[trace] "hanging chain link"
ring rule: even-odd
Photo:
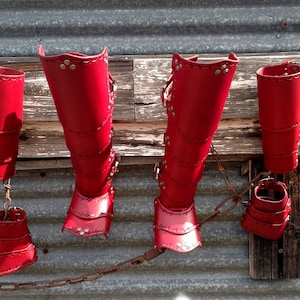
[[[3,206],[4,214],[3,219],[4,221],[7,220],[8,215],[12,200],[10,195],[11,191],[11,179],[6,180],[8,181],[3,181],[3,185],[5,190],[5,197],[3,201]]]
[[[199,223],[200,229],[203,224],[211,220],[216,217],[224,216],[236,208],[240,204],[246,205],[247,201],[242,200],[243,196],[247,194],[251,190],[253,186],[260,178],[269,176],[272,172],[261,172],[251,180],[246,188],[242,192],[238,193],[231,183],[228,175],[225,169],[222,164],[219,156],[212,143],[210,150],[217,164],[219,172],[224,180],[228,191],[230,191],[231,195],[227,197],[223,200],[217,205],[212,213],[207,216]]]
[[[133,268],[145,262],[145,261],[149,261],[157,257],[165,252],[165,249],[151,249],[143,254],[136,257],[119,263],[114,266],[99,270],[94,272],[86,273],[80,276],[69,278],[58,279],[50,280],[44,280],[29,282],[18,283],[16,282],[10,282],[0,283],[0,291],[13,291],[17,290],[40,289],[45,289],[49,288],[66,286],[80,283],[85,282],[98,280],[104,276],[112,273],[125,271]]]
[[[10,282],[0,283],[0,291],[13,291],[18,290],[41,289],[46,289],[55,287],[59,287],[97,280],[108,274],[130,270],[143,263],[151,260],[159,256],[164,253],[166,249],[162,248],[154,248],[149,250],[142,255],[121,262],[113,266],[84,274],[80,276],[76,276],[67,278],[50,280],[44,280],[20,283],[16,282]],[[262,172],[250,181],[248,186],[240,193],[238,193],[231,183],[227,173],[221,163],[220,158],[216,150],[212,144],[211,148],[211,152],[216,161],[220,173],[226,185],[227,190],[230,191],[231,195],[222,200],[215,208],[213,212],[206,217],[200,224],[199,228],[201,228],[203,224],[218,216],[222,216],[227,214],[237,207],[238,204],[243,204],[242,197],[249,192],[253,185],[259,178],[269,176],[271,172]],[[4,203],[3,207],[7,215],[11,202],[10,193],[11,189],[10,180],[3,184],[6,190]]]

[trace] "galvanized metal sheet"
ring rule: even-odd
[[[299,27],[300,4],[298,0],[288,1],[206,1],[131,1],[30,1],[19,0],[15,1],[1,1],[0,22],[0,56],[36,56],[38,44],[43,44],[48,54],[58,53],[65,51],[78,51],[90,54],[99,53],[104,47],[108,47],[110,55],[151,54],[162,54],[178,52],[187,53],[242,52],[256,52],[299,51]]]
[[[0,278],[1,282],[20,282],[44,279],[55,279],[79,275],[113,265],[121,261],[141,254],[153,247],[152,223],[153,219],[153,200],[158,194],[157,182],[152,178],[152,165],[138,166],[122,166],[114,182],[116,187],[115,216],[109,238],[105,239],[101,236],[82,239],[60,230],[71,198],[74,181],[73,173],[71,169],[20,171],[13,177],[13,204],[24,208],[28,216],[28,224],[39,255],[39,261],[32,266],[13,274]],[[76,299],[129,299],[282,299],[293,299],[300,291],[299,280],[279,281],[255,281],[250,279],[248,268],[248,234],[242,230],[239,224],[241,215],[244,210],[242,205],[228,215],[202,225],[201,234],[204,246],[186,254],[182,254],[169,251],[159,257],[132,270],[108,275],[100,280],[44,290],[33,290],[1,292],[1,299]],[[200,182],[195,201],[200,221],[227,195],[226,187],[214,163],[206,165],[205,175]],[[225,165],[230,179],[237,190],[242,190],[247,184],[247,176],[240,176],[240,163],[230,163]]]

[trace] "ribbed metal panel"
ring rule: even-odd
[[[211,1],[207,0],[169,1],[137,1],[131,0],[121,1],[97,0],[87,1],[69,1],[55,0],[51,1],[4,0],[0,2],[0,56],[18,56],[37,55],[37,45],[43,44],[48,54],[66,51],[79,51],[89,54],[98,53],[107,45],[111,55],[182,53],[248,52],[299,51],[300,29],[299,19],[300,11],[300,3],[296,0],[267,0],[255,1],[251,0]]]
[[[55,279],[84,273],[113,265],[121,261],[141,254],[153,247],[152,223],[153,219],[153,198],[159,194],[157,184],[152,176],[152,165],[143,166],[123,166],[115,181],[115,186],[117,191],[115,203],[115,216],[110,235],[108,239],[96,237],[82,239],[65,232],[61,234],[61,228],[72,193],[74,178],[71,170],[19,171],[13,179],[13,204],[22,207],[27,211],[29,227],[40,258],[37,263],[21,271],[1,278],[1,282],[19,281],[20,282],[44,279]],[[86,299],[257,299],[294,299],[300,292],[300,280],[278,281],[254,281],[249,278],[248,263],[248,235],[239,227],[239,220],[244,208],[241,206],[225,217],[219,218],[205,224],[201,231],[203,247],[186,254],[181,254],[169,251],[159,257],[132,270],[109,275],[97,281],[44,290],[15,291],[1,292],[1,299]],[[197,213],[200,221],[226,196],[226,189],[223,180],[219,175],[215,164],[211,163],[207,165],[205,174],[201,181],[196,199]],[[225,164],[230,178],[236,189],[241,190],[247,185],[247,176],[239,176],[240,165],[236,163]]]

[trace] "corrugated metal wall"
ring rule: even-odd
[[[73,50],[87,53],[97,53],[105,46],[109,47],[110,55],[141,54],[161,54],[177,52],[181,53],[241,52],[299,51],[300,29],[299,19],[300,11],[300,4],[298,0],[246,0],[216,1],[202,0],[145,1],[127,0],[123,1],[113,0],[68,1],[58,0],[47,1],[19,0],[2,0],[0,14],[0,56],[19,56],[36,55],[38,44],[43,44],[49,53]]]
[[[141,254],[152,247],[153,234],[152,230],[153,210],[153,198],[158,195],[157,183],[152,176],[152,166],[123,166],[114,183],[117,190],[115,206],[115,217],[109,238],[105,240],[100,237],[81,239],[66,232],[61,234],[61,228],[70,199],[74,182],[71,170],[19,171],[13,180],[13,203],[26,209],[28,216],[28,223],[35,243],[38,249],[39,260],[36,264],[21,271],[1,278],[1,282],[18,281],[27,281],[41,279],[54,279],[80,274],[113,265],[118,262]],[[97,281],[46,290],[13,291],[1,293],[1,299],[83,299],[228,299],[294,299],[300,292],[300,280],[278,281],[254,281],[249,278],[248,263],[248,236],[238,225],[243,208],[240,206],[227,216],[205,224],[201,231],[203,247],[186,254],[179,254],[169,250],[161,256],[130,271],[112,274]],[[196,197],[197,212],[200,220],[214,209],[215,205],[221,201],[226,194],[225,185],[214,163],[209,163],[207,167]],[[240,177],[240,163],[224,164],[232,182],[239,191],[247,185],[247,176]]]
[[[0,56],[37,56],[37,45],[43,44],[48,54],[71,50],[92,53],[100,52],[104,46],[108,46],[111,55],[185,53],[298,51],[300,32],[300,4],[298,0],[280,1],[257,0],[245,1],[238,0],[228,1],[136,1],[132,0],[118,1],[53,1],[0,1]],[[152,175],[152,165],[122,166],[114,182],[117,190],[115,206],[115,217],[108,240],[98,237],[79,239],[66,232],[61,234],[61,228],[72,193],[74,181],[72,169],[30,170],[19,171],[13,179],[13,204],[22,207],[27,211],[29,227],[38,250],[39,260],[36,264],[19,272],[1,278],[1,282],[38,280],[58,278],[80,274],[109,266],[142,253],[153,246],[153,199],[160,193]],[[168,251],[158,258],[131,271],[110,275],[98,281],[45,290],[14,291],[0,292],[1,299],[171,299],[178,300],[201,299],[295,299],[300,293],[300,280],[270,281],[254,281],[249,278],[248,257],[248,236],[238,225],[243,208],[239,207],[229,215],[205,224],[201,231],[204,246],[186,255]],[[196,198],[197,211],[200,219],[212,211],[216,205],[226,195],[225,186],[214,164],[208,164]],[[237,189],[244,189],[248,178],[240,176],[240,162],[226,164],[231,179]]]

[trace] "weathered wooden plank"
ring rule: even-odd
[[[128,157],[159,157],[163,155],[163,134],[166,129],[166,122],[160,122],[128,123],[114,123],[114,132],[113,143],[116,150],[121,156]],[[27,122],[23,124],[20,138],[19,153],[19,158],[25,159],[44,158],[62,158],[69,157],[69,153],[66,147],[61,124],[57,121],[51,122]],[[251,157],[262,154],[260,135],[260,130],[256,120],[245,120],[225,120],[221,121],[219,128],[214,138],[214,144],[216,149],[220,155],[228,158],[233,157],[237,160]]]
[[[233,80],[228,98],[225,105],[222,119],[243,118],[254,118],[258,115],[257,96],[256,70],[260,67],[269,64],[280,63],[287,60],[291,60],[296,61],[300,59],[300,55],[294,54],[287,54],[279,53],[275,55],[256,55],[238,54],[240,62]],[[138,121],[149,120],[164,120],[166,116],[164,109],[161,104],[160,92],[165,82],[169,77],[171,72],[171,57],[156,59],[158,58],[134,58],[134,92],[136,108],[136,118]],[[219,60],[226,56],[214,55],[201,55],[200,59],[204,61]]]
[[[161,57],[153,56],[155,57],[128,56],[130,57],[111,57],[109,64],[110,70],[112,74],[118,82],[118,93],[115,105],[114,117],[115,121],[149,121],[166,120],[165,110],[161,104],[160,93],[162,87],[169,76],[171,71],[171,56]],[[279,63],[286,60],[300,61],[300,55],[291,53],[280,53],[276,54],[238,54],[240,62],[230,89],[230,93],[223,112],[223,119],[242,118],[255,118],[258,114],[257,101],[256,78],[255,71],[261,66],[273,63]],[[57,119],[56,112],[49,89],[38,58],[25,57],[23,58],[0,58],[0,65],[23,69],[26,73],[24,111],[24,120],[39,121],[51,121]],[[221,59],[225,55],[219,55],[212,54],[208,55],[201,55],[201,59],[205,61],[216,59]]]

